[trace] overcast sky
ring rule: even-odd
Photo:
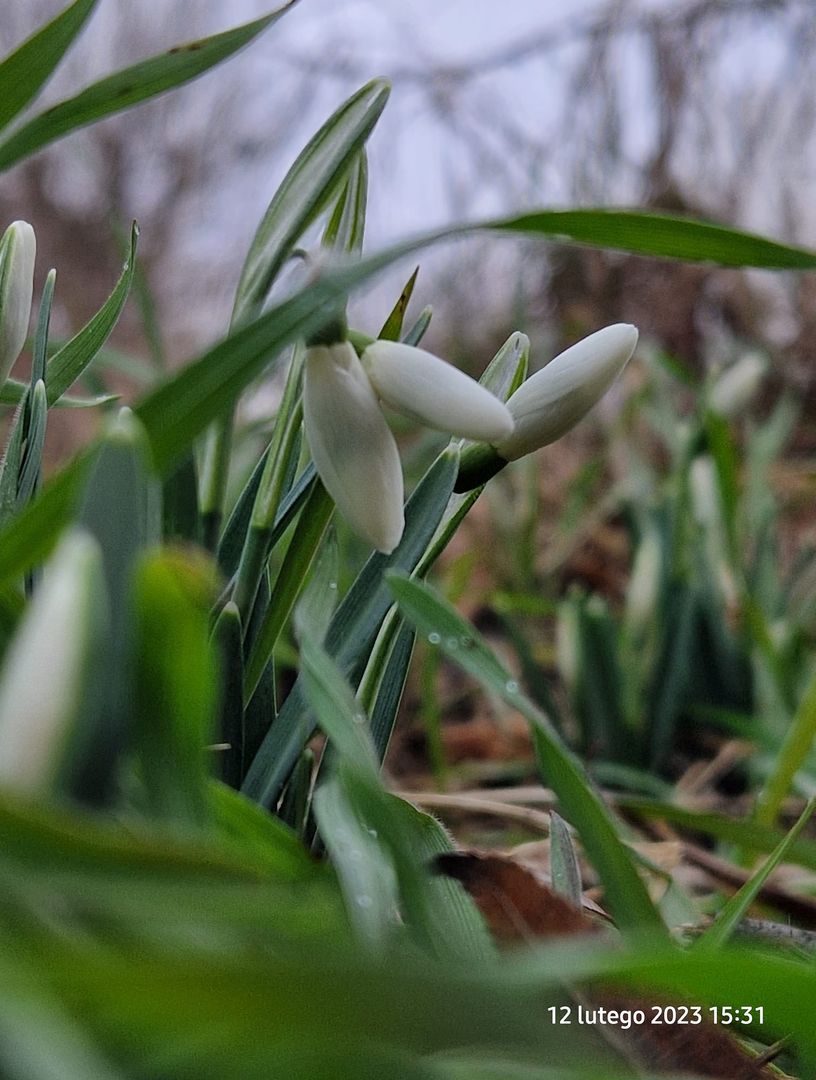
[[[615,168],[605,162],[603,118],[586,110],[603,108],[603,95],[593,104],[577,103],[576,62],[586,44],[577,31],[612,4],[607,0],[326,0],[304,0],[238,57],[194,84],[109,125],[124,124],[128,182],[122,196],[122,214],[142,220],[144,252],[166,249],[174,313],[194,311],[197,291],[209,297],[204,313],[195,311],[196,336],[209,339],[222,329],[240,265],[252,234],[278,182],[314,129],[351,93],[371,76],[384,75],[393,79],[392,99],[370,142],[369,248],[437,224],[549,204],[630,204],[642,198],[642,161],[654,146],[656,117],[648,64],[638,35],[623,35],[614,47],[615,89],[623,115]],[[134,59],[267,12],[265,0],[149,0],[101,0],[88,28],[43,99],[53,100]],[[763,87],[788,56],[764,23],[746,21],[717,47],[723,53],[718,94],[700,85],[699,115],[717,128],[708,161],[687,157],[705,206],[706,190],[717,193],[736,156],[729,137],[750,121],[751,96],[764,108]],[[73,136],[54,148],[51,180],[57,197],[69,209],[93,199],[106,167],[94,131]],[[165,198],[168,147],[196,145],[201,175],[196,187],[179,204],[172,229],[151,232],[150,221]],[[756,185],[741,223],[756,229],[779,229],[780,217],[775,201],[783,185],[774,181],[775,153],[771,146],[750,164],[757,176],[770,169],[770,180]],[[0,0],[0,43],[5,49],[63,6],[62,0]],[[656,9],[678,11],[689,6],[679,0],[619,0],[629,19]],[[492,242],[489,255],[501,269],[500,242]]]

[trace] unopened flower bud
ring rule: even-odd
[[[80,531],[67,534],[45,567],[45,577],[6,652],[0,683],[0,785],[33,795],[53,792],[59,785],[61,772],[71,757],[71,748],[82,735],[80,730],[86,678],[99,648],[99,636],[103,631],[104,583],[100,549],[90,534]]]
[[[709,404],[712,409],[724,417],[736,416],[747,406],[756,393],[766,372],[767,363],[759,353],[752,351],[747,353],[720,374],[710,389]]]
[[[26,221],[15,221],[6,230],[0,242],[0,388],[4,384],[25,343],[28,331],[31,310],[36,242],[33,228]]]
[[[387,404],[425,425],[457,436],[488,442],[494,442],[512,435],[513,420],[507,407],[489,391],[457,368],[426,351],[403,343],[377,340],[363,351],[362,362],[377,395]]]
[[[626,365],[634,351],[638,338],[638,330],[630,324],[615,324],[590,335],[557,356],[545,367],[526,380],[511,397],[507,404],[515,423],[513,432],[506,438],[493,444],[500,456],[509,461],[515,460],[557,440],[576,424],[602,397]]]

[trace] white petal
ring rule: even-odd
[[[340,513],[355,532],[379,550],[388,553],[398,545],[404,527],[402,470],[397,447],[367,376],[352,346],[347,341],[330,346],[316,346],[309,349],[305,364],[304,387],[304,418],[306,434],[316,469]]]
[[[506,460],[514,460],[558,439],[576,424],[600,399],[623,369],[633,353],[638,339],[637,328],[628,324],[615,324],[590,335],[562,353],[523,383],[507,402],[515,423],[513,433],[507,438],[495,443],[496,449]]]
[[[6,230],[0,242],[0,386],[4,384],[13,365],[23,348],[27,335],[31,309],[36,242],[34,231],[30,224],[24,221],[15,221]]]
[[[497,398],[477,382],[456,368],[426,351],[398,342],[376,341],[364,350],[362,361],[374,388],[381,399],[393,407],[426,425],[458,436],[490,442],[505,438],[512,432],[513,422],[507,407]]]

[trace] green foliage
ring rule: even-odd
[[[1,401],[15,405],[0,476],[0,1069],[8,1077],[286,1077],[298,1078],[631,1077],[628,1060],[595,1032],[545,1024],[545,1008],[598,977],[640,993],[683,994],[700,1004],[764,1004],[767,1016],[750,1029],[760,1043],[788,1037],[803,1071],[815,1066],[812,965],[724,944],[773,866],[783,859],[816,868],[815,842],[773,826],[785,795],[812,783],[813,685],[806,561],[784,578],[775,564],[777,510],[766,480],[794,420],[787,401],[744,430],[745,457],[723,387],[704,387],[690,419],[677,415],[674,380],[658,370],[637,411],[651,422],[669,465],[660,473],[630,440],[637,490],[623,500],[634,560],[623,606],[576,591],[560,605],[561,664],[579,731],[577,750],[625,770],[663,767],[692,718],[739,715],[765,754],[756,767],[765,786],[755,821],[689,811],[665,799],[619,798],[619,809],[676,824],[772,858],[721,912],[701,949],[674,944],[619,817],[602,799],[549,707],[549,690],[517,620],[512,621],[529,695],[474,629],[423,582],[481,493],[479,448],[454,439],[425,470],[407,502],[403,538],[391,554],[372,553],[357,571],[339,562],[331,501],[303,450],[301,401],[304,343],[339,320],[350,294],[400,258],[474,228],[724,265],[816,269],[816,253],[705,223],[617,210],[548,211],[435,232],[362,257],[368,179],[364,146],[387,101],[388,84],[374,79],[339,107],[299,155],[271,200],[247,256],[228,334],[177,373],[140,369],[146,392],[39,490],[50,406],[109,402],[99,370],[120,360],[105,346],[137,278],[135,226],[115,289],[86,326],[54,352],[47,346],[53,275],[44,288],[30,384],[8,383]],[[438,822],[387,791],[380,773],[418,634],[529,722],[542,776],[595,871],[624,940],[616,946],[576,940],[499,959],[470,897],[430,867],[453,844]],[[189,81],[251,41],[293,5],[259,20],[132,66],[17,126],[0,146],[0,167],[9,167],[68,132]],[[95,6],[77,0],[0,65],[0,124],[6,125],[33,101]],[[290,373],[273,428],[221,526],[235,403],[254,380],[288,361]],[[500,349],[481,381],[505,402],[526,377],[530,342],[517,332]],[[323,249],[303,283],[270,303],[269,291],[307,229],[323,222]],[[553,817],[553,884],[575,902],[581,898],[575,848],[566,822]],[[418,342],[429,324],[430,308],[405,330],[416,270],[382,322],[381,338]],[[565,522],[584,516],[597,474],[590,465]],[[525,595],[504,612],[550,612],[552,598]],[[285,698],[277,664],[284,653],[298,673]],[[517,559],[524,587],[530,585],[530,531]],[[215,433],[203,466],[195,444],[209,429]],[[68,394],[82,380],[92,397]]]

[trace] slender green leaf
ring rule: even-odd
[[[234,326],[252,313],[264,299],[272,282],[291,251],[293,244],[331,199],[374,127],[387,101],[390,86],[383,80],[373,80],[354,94],[331,116],[311,139],[287,174],[271,202],[254,238],[244,264],[236,294],[233,317]],[[363,205],[365,200],[365,165],[357,174]]]
[[[402,334],[404,318],[414,290],[420,267],[416,267],[406,283],[398,299],[378,335],[378,339],[395,341],[399,340]]]
[[[7,168],[68,133],[189,82],[241,49],[280,18],[297,0],[291,0],[282,8],[254,21],[208,38],[174,47],[167,52],[145,60],[92,84],[74,97],[58,103],[24,124],[0,145],[0,170]]]
[[[698,596],[686,583],[674,582],[669,590],[663,622],[663,637],[660,656],[655,671],[648,699],[648,727],[651,761],[654,769],[662,762],[672,747],[677,723],[688,702],[688,691],[692,674],[691,656],[693,652],[695,624],[698,612]]]
[[[71,519],[94,456],[92,452],[77,457],[48,483],[41,494],[0,531],[0,584],[12,581],[35,566],[49,554],[56,544],[62,529]]]
[[[315,561],[312,572],[299,600],[294,617],[294,624],[298,636],[307,636],[319,644],[323,644],[339,598],[338,582],[339,568],[339,554],[336,536],[330,529]]]
[[[403,800],[384,792],[377,779],[346,763],[340,767],[340,778],[344,790],[367,826],[375,830],[380,841],[389,851],[397,874],[403,915],[421,945],[433,955],[443,959],[479,959],[491,956],[493,952],[487,931],[470,898],[450,880],[432,873],[430,868],[434,855],[453,850],[453,845],[442,828],[434,819]]]
[[[401,699],[404,691],[415,642],[415,630],[398,617],[396,632],[391,636],[393,638],[377,688],[373,704],[370,709],[372,736],[379,761],[384,762],[392,735]]]
[[[276,879],[297,881],[313,878],[320,869],[292,830],[288,828],[276,817],[262,810],[254,803],[224,784],[211,781],[209,800],[214,817],[214,824],[233,850],[243,852],[248,862],[264,867],[269,874]]]
[[[285,623],[304,584],[334,510],[334,502],[319,481],[313,488],[300,516],[297,538],[288,548],[269,601],[266,606],[254,637],[246,666],[244,692],[246,700],[250,700],[257,689]]]
[[[6,788],[0,795],[0,848],[3,862],[47,873],[75,873],[101,880],[180,879],[208,884],[219,880],[258,881],[272,874],[286,880],[299,880],[308,865],[313,871],[314,865],[289,831],[236,793],[232,799],[218,797],[213,800],[217,809],[216,823],[223,832],[223,838],[184,837],[141,825],[132,819],[125,828],[115,818],[81,812],[77,808],[57,807],[19,798]],[[261,824],[268,821],[268,829]]]
[[[376,830],[363,824],[339,781],[334,778],[320,785],[314,796],[314,810],[321,836],[338,874],[350,919],[362,941],[375,948],[385,944],[394,937],[397,924],[397,890],[393,865],[378,839]]]
[[[149,471],[149,452],[143,430],[129,409],[122,409],[101,439],[100,451],[92,466],[78,518],[99,542],[102,552],[110,617],[109,634],[100,652],[96,674],[103,703],[104,720],[86,746],[85,772],[77,777],[75,795],[96,802],[110,798],[116,784],[118,760],[129,740],[134,705],[132,658],[133,642],[131,576],[135,561],[147,547],[157,542],[159,525],[158,488]]]
[[[332,619],[326,637],[326,650],[354,686],[360,676],[382,621],[392,604],[391,596],[382,576],[386,567],[399,568],[409,572],[414,569],[424,553],[448,502],[457,468],[458,455],[447,450],[429,470],[406,505],[406,524],[401,542],[390,556],[376,553],[371,556]],[[306,707],[302,686],[299,681],[292,690],[262,744],[245,780],[243,791],[261,804],[269,806],[275,803],[289,774],[314,729],[314,722]]]
[[[190,454],[182,460],[176,469],[162,484],[162,535],[165,542],[198,542],[200,537],[199,519],[197,495],[197,475],[194,455]]]
[[[218,732],[218,772],[226,784],[235,789],[239,788],[245,771],[245,734],[243,684],[243,638],[240,614],[235,604],[229,601],[218,616],[213,633],[214,644],[220,658],[221,680]]]
[[[296,470],[300,451],[300,432],[302,421],[301,392],[305,346],[299,345],[294,348],[283,396],[276,417],[272,439],[265,457],[265,464],[257,489],[250,522],[245,535],[232,595],[244,622],[249,621],[270,552],[270,539],[282,500]],[[310,504],[316,496],[316,488],[309,500]]]
[[[252,471],[236,500],[220,538],[217,555],[220,570],[228,577],[232,577],[237,570],[259,485],[265,469],[270,447],[267,446]]]
[[[618,834],[617,825],[575,757],[563,744],[547,718],[520,690],[516,683],[474,629],[448,604],[435,595],[427,586],[391,571],[385,577],[403,613],[432,644],[436,645],[487,689],[497,694],[511,707],[521,712],[529,722],[545,782],[555,790],[567,816],[578,831],[582,842],[604,885],[606,899],[620,927],[631,934],[663,930],[663,924]]]
[[[374,778],[378,775],[378,763],[371,737],[367,718],[348,683],[334,661],[319,643],[307,635],[300,639],[300,661],[304,692],[318,724],[331,741],[341,759],[353,762],[355,768]]]
[[[797,773],[804,763],[813,746],[816,735],[816,673],[814,673],[789,726],[771,771],[759,796],[755,813],[756,822],[770,827],[776,821],[783,802],[788,793]]]
[[[136,630],[135,669],[134,742],[149,811],[158,818],[193,827],[201,825],[209,819],[206,746],[212,739],[217,697],[216,661],[209,639],[209,613],[215,588],[211,565],[192,561],[188,553],[162,552],[144,558],[135,576],[134,597]]]
[[[419,345],[426,333],[431,321],[433,310],[431,306],[426,306],[405,334],[402,339],[404,343],[415,346]]]
[[[32,352],[32,364],[29,384],[33,392],[36,382],[45,379],[45,365],[48,345],[51,314],[56,277],[56,272],[53,268],[47,274],[40,303],[39,311]]]
[[[339,197],[323,235],[323,243],[326,247],[349,252],[359,252],[363,247],[368,188],[368,172],[366,152],[364,146],[359,152],[350,169],[348,178]]]
[[[695,811],[667,802],[626,795],[616,797],[616,804],[627,812],[651,819],[664,820],[690,832],[704,834],[750,851],[770,853],[785,840],[785,832],[751,821],[746,821],[715,813]],[[816,842],[800,838],[791,843],[786,856],[789,861],[816,871]]]
[[[19,474],[18,498],[18,506],[26,506],[39,486],[47,422],[47,410],[46,389],[41,379],[34,384],[29,401],[29,420],[25,448]]]
[[[567,825],[557,813],[550,811],[550,864],[553,889],[568,899],[579,909],[582,905],[582,891],[581,876],[576,854]]]
[[[575,210],[544,210],[489,223],[490,228],[546,235],[566,243],[576,243],[652,256],[691,261],[706,261],[729,267],[750,266],[771,269],[816,269],[816,252],[775,242],[764,237],[701,221],[633,210],[599,208]]]
[[[0,129],[4,128],[26,105],[35,98],[83,27],[98,0],[76,0],[52,20],[40,28],[0,63]]]
[[[91,408],[98,407],[113,403],[119,399],[119,394],[100,394],[95,396],[71,396],[65,395],[51,403],[52,407],[65,408]],[[27,384],[15,379],[8,379],[0,391],[0,404],[9,405],[19,404],[27,388]]]
[[[130,291],[135,265],[136,249],[139,232],[135,221],[131,230],[129,251],[120,276],[111,294],[102,306],[80,331],[57,351],[48,362],[46,379],[49,405],[55,404],[70,387],[94,359],[108,338],[118,319]]]
[[[22,393],[20,403],[16,409],[9,428],[6,447],[0,466],[0,522],[6,524],[13,515],[17,507],[20,469],[23,455],[26,410],[29,396],[29,386],[21,384]]]
[[[715,920],[698,941],[697,947],[719,947],[728,939],[745,915],[770,875],[786,857],[792,845],[798,837],[816,809],[816,800],[811,800],[795,824],[763,864],[728,901],[718,914]]]

